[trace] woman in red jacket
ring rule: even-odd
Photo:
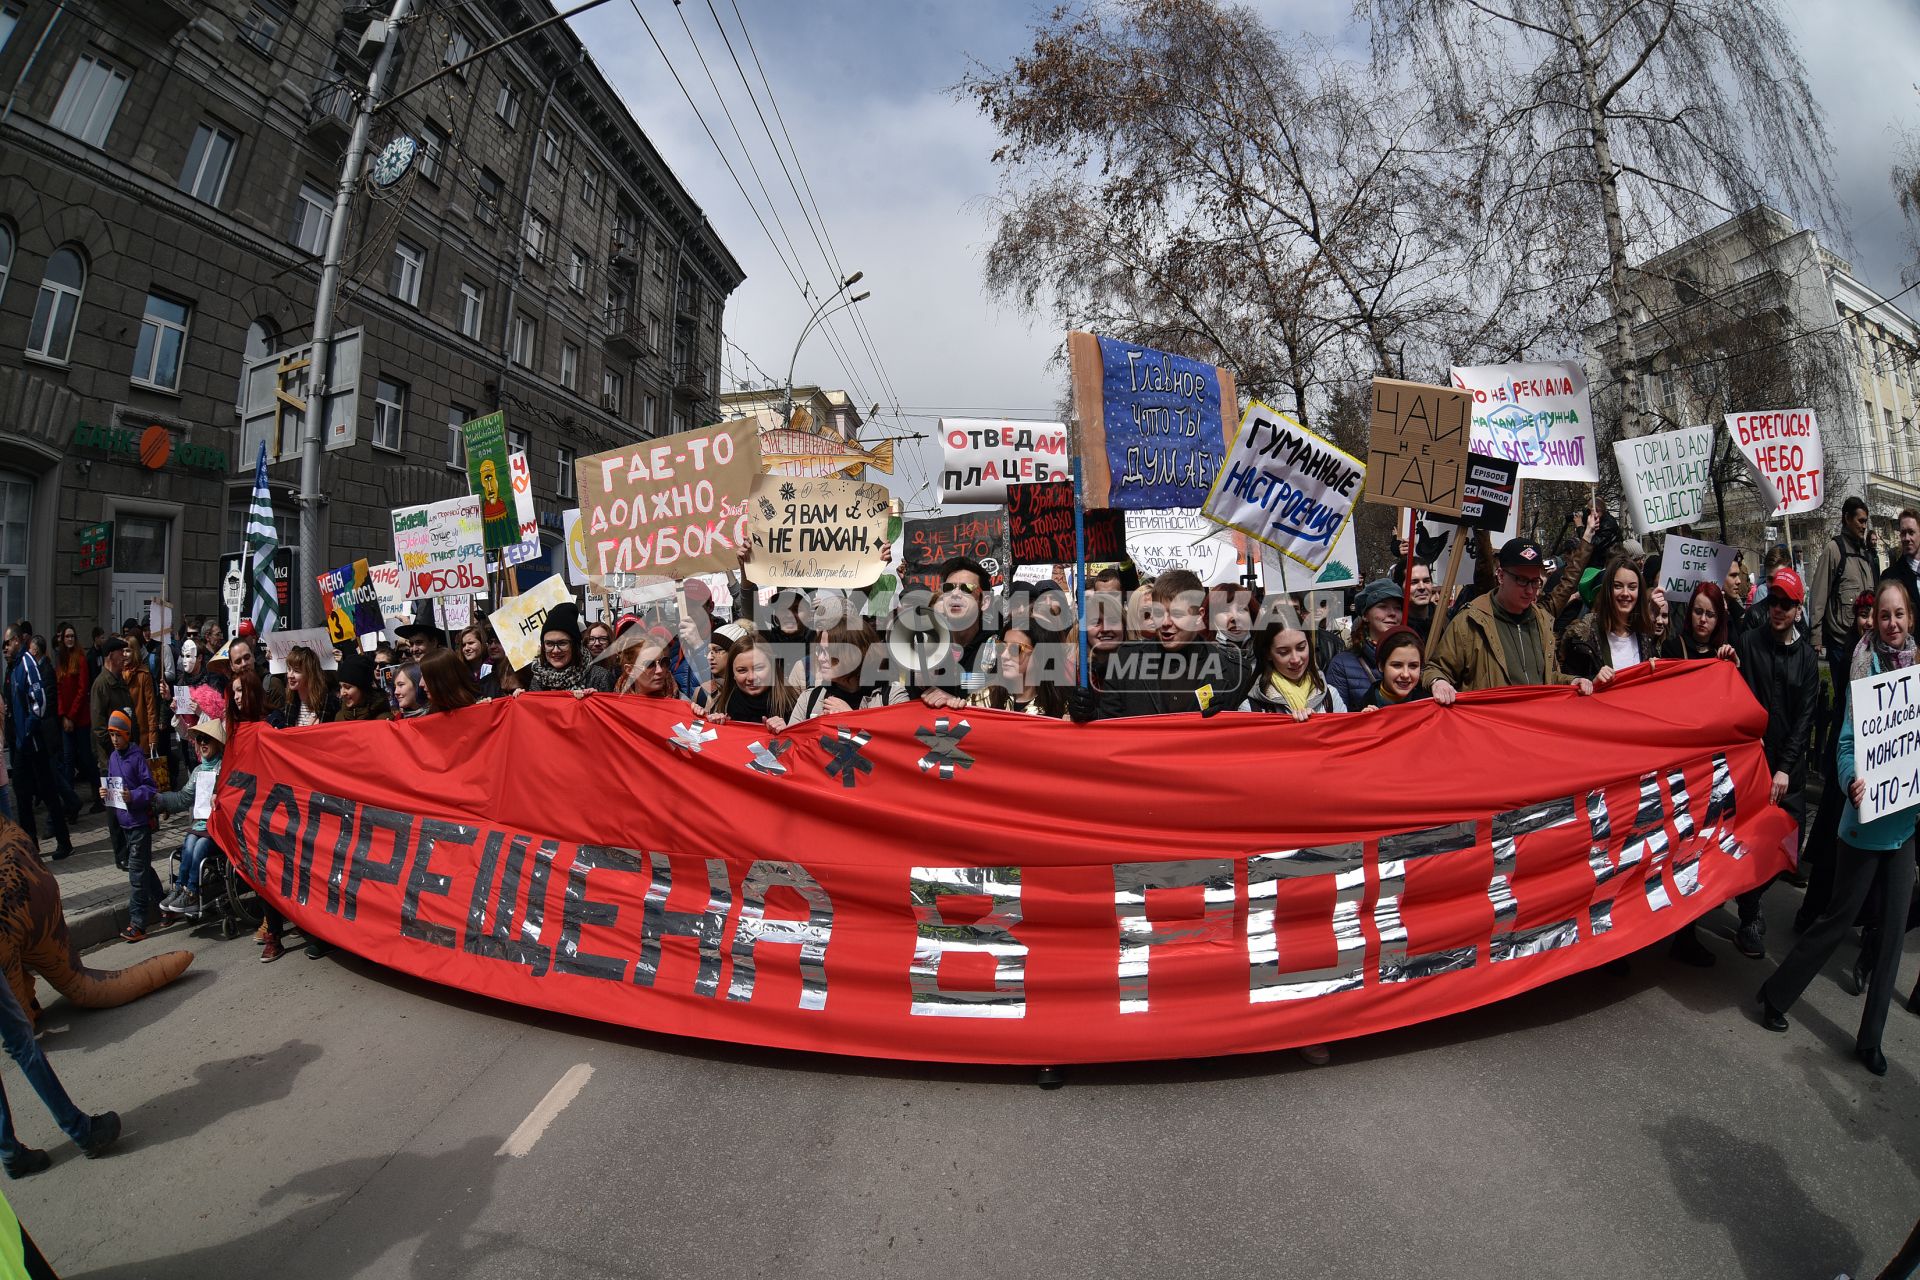
[[[78,644],[77,632],[71,624],[62,622],[55,632],[56,701],[62,732],[64,777],[70,782],[77,776],[90,784],[89,795],[98,785],[98,773],[91,744],[90,696],[91,676],[86,654]]]

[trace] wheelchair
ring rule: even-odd
[[[262,904],[250,885],[234,871],[225,853],[217,846],[200,861],[200,910],[198,916],[168,917],[188,920],[190,930],[216,924],[222,938],[230,940],[242,932],[253,932],[264,916]],[[179,882],[183,840],[174,850],[170,860],[168,891]]]

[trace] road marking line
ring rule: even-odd
[[[566,1071],[494,1154],[498,1156],[524,1157],[530,1152],[552,1122],[578,1095],[593,1073],[593,1066],[582,1062]]]

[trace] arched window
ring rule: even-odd
[[[63,363],[67,361],[85,282],[85,269],[79,254],[72,248],[62,247],[49,258],[42,279],[31,324],[27,346],[28,353]]]
[[[256,406],[270,404],[276,380],[271,370],[263,371],[250,395],[247,370],[255,361],[265,359],[277,350],[280,337],[278,328],[269,318],[261,317],[250,324],[246,333],[242,365],[237,378],[236,407],[243,417],[247,415],[250,404]]]
[[[5,289],[10,276],[15,244],[14,236],[11,228],[4,222],[0,222],[0,301],[4,301]]]

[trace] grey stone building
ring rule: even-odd
[[[243,425],[243,362],[305,342],[354,103],[374,52],[360,40],[370,14],[341,0],[0,0],[0,495],[0,615],[51,623],[123,616],[160,594],[191,615],[218,611],[220,557],[239,551],[259,431]],[[363,176],[354,196],[336,330],[361,329],[356,402],[323,466],[325,564],[391,559],[389,509],[465,492],[456,424],[500,406],[530,462],[549,563],[560,563],[561,511],[573,505],[572,460],[618,443],[717,420],[721,309],[744,273],[568,28],[559,22],[435,82],[376,117],[374,151],[404,135],[420,143],[410,164]],[[555,11],[545,0],[429,4],[400,31],[396,92]],[[270,467],[283,546],[298,542],[297,452],[289,430],[284,458]],[[82,567],[81,531],[110,520],[114,539],[104,567]]]

